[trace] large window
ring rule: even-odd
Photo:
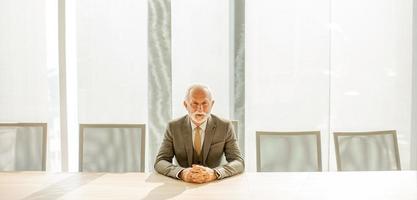
[[[413,0],[376,0],[354,1],[331,0],[297,0],[293,1],[243,0],[177,0],[173,1],[159,0],[88,0],[66,1],[64,18],[58,18],[58,0],[31,1],[25,0],[2,0],[0,6],[0,122],[48,122],[48,170],[61,171],[61,161],[71,171],[78,170],[78,123],[147,124],[146,151],[146,171],[152,171],[152,162],[161,141],[166,120],[187,114],[182,104],[186,88],[193,83],[207,84],[213,91],[215,99],[213,113],[225,118],[239,121],[239,136],[245,148],[246,171],[256,171],[255,131],[321,131],[323,170],[336,170],[333,136],[334,131],[359,131],[396,130],[398,134],[401,165],[404,170],[417,165],[417,136],[415,132],[416,102],[416,67],[413,68]],[[58,58],[66,57],[66,68],[58,65]],[[58,33],[64,26],[66,36],[58,38]],[[66,43],[65,51],[57,52],[62,42]],[[67,152],[68,156],[61,157],[61,152]],[[164,70],[149,70],[159,68]]]
[[[397,130],[401,158],[403,169],[409,169],[411,122],[411,105],[412,39],[412,1],[329,1],[305,1],[301,0],[292,2],[284,1],[255,1],[247,0],[246,37],[247,79],[246,132],[248,149],[254,158],[253,139],[256,130],[285,131],[320,130],[322,135],[324,169],[335,170],[336,163],[334,154],[333,131],[344,131]],[[253,169],[254,163],[251,159],[248,169]]]

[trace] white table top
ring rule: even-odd
[[[103,173],[58,173],[36,172],[22,172],[0,173],[0,199],[8,200],[17,199],[114,199],[148,199],[153,200],[166,199],[264,199],[293,200],[297,199],[320,200],[356,200],[360,199],[373,200],[417,200],[417,171],[392,171],[388,172],[333,172],[251,173],[247,172],[241,175],[206,184],[190,184],[157,174],[141,173],[123,173],[119,174]]]

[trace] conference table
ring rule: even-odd
[[[195,184],[187,183],[155,173],[64,173],[38,172],[0,172],[0,200],[26,199],[68,199],[72,200],[85,199],[112,199],[137,199],[152,200],[175,199],[220,199],[224,200],[235,199],[251,199],[296,200],[300,199],[313,200],[356,200],[360,199],[373,200],[417,200],[417,171],[375,171],[371,172],[266,172],[262,173],[256,172],[246,172],[240,175],[204,184]]]

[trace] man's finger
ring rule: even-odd
[[[199,165],[193,164],[192,167],[194,169],[205,169],[205,167],[201,165]]]
[[[201,183],[205,181],[206,180],[199,176],[193,176],[191,180],[196,183]]]
[[[192,170],[191,173],[194,174],[199,174],[204,172],[201,170]]]
[[[199,172],[197,173],[205,171],[204,169],[198,167],[194,167],[190,170],[193,172]]]

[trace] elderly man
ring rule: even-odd
[[[231,122],[220,118],[210,113],[214,102],[211,92],[207,86],[195,84],[188,88],[184,102],[185,107],[189,114],[173,121],[168,124],[165,135],[154,165],[155,170],[161,174],[175,178],[181,179],[187,182],[198,183],[203,183],[228,177],[243,172],[244,168],[244,161],[238,147],[233,127]],[[223,153],[226,156],[227,164],[221,165]],[[174,155],[179,165],[174,165],[172,162]]]

